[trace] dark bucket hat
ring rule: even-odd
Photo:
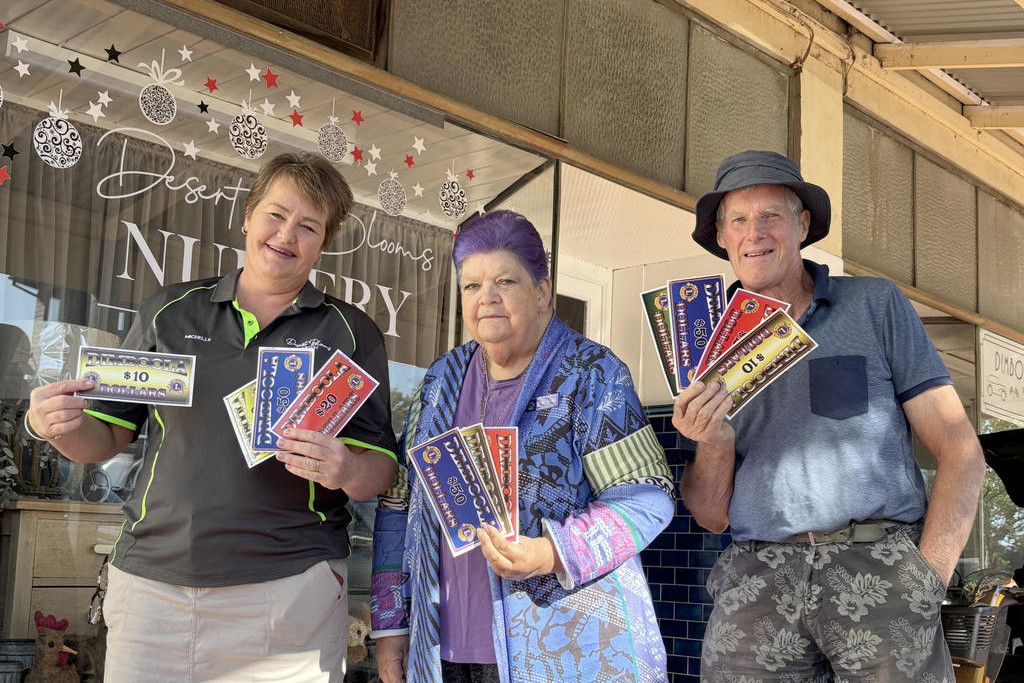
[[[791,160],[775,152],[748,150],[725,159],[718,169],[713,190],[702,195],[696,204],[696,226],[692,234],[693,239],[711,253],[723,259],[729,258],[727,252],[717,244],[716,216],[721,200],[728,192],[756,185],[785,185],[797,194],[810,214],[810,223],[806,239],[800,244],[801,248],[820,240],[828,234],[831,216],[831,206],[827,192],[819,186],[804,182],[797,165]]]

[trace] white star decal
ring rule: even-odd
[[[368,151],[368,152],[374,161],[378,161],[381,155],[381,151],[374,143]]]
[[[295,109],[299,108],[299,103],[301,96],[295,94],[293,89],[291,90],[289,95],[286,98],[288,101],[291,108]]]
[[[93,117],[94,123],[99,121],[98,119],[105,116],[102,109],[102,104],[98,102],[90,102],[90,105],[86,115]]]
[[[412,188],[416,197],[422,197],[423,195],[424,188],[417,182]]]
[[[256,81],[260,80],[261,70],[258,68],[251,62],[249,68],[244,71],[249,75],[250,81]]]
[[[390,172],[389,170],[389,178],[393,180],[397,178],[398,174],[395,171],[391,170]]]
[[[195,144],[193,139],[184,145],[184,155],[190,157],[196,161],[199,150]]]
[[[219,129],[220,125],[215,119],[211,117],[207,122],[209,132],[214,133],[219,133]]]
[[[275,104],[270,102],[268,98],[265,98],[263,102],[260,105],[261,108],[266,116],[273,116],[274,112]]]
[[[97,102],[101,105],[107,105],[112,102],[112,98],[109,96],[108,91],[101,91],[103,92],[98,92],[99,102]]]
[[[412,147],[417,150],[418,155],[423,153],[425,150],[424,139],[414,136],[414,143]]]
[[[183,45],[183,47],[178,50],[182,62],[192,62],[192,51],[188,49],[188,45]]]
[[[19,34],[15,40],[11,41],[11,45],[17,49],[19,56],[27,47],[27,42],[24,37]]]
[[[19,74],[19,78],[23,77],[30,74],[29,69],[29,64],[22,62],[19,58],[18,65],[14,68]]]
[[[367,172],[368,177],[372,175],[377,175],[376,164],[368,161],[364,167]]]

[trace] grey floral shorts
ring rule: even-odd
[[[943,581],[918,551],[921,523],[893,526],[882,539],[869,543],[812,545],[736,541],[725,551],[710,574],[707,588],[715,601],[703,643],[701,680],[713,683],[750,683],[774,681],[813,683],[856,681],[866,683],[954,683],[951,660],[943,638],[939,611],[945,592]]]

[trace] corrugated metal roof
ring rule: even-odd
[[[856,0],[850,3],[903,40],[913,42],[947,39],[955,36],[959,39],[1007,38],[1020,38],[1024,30],[1024,9],[1013,0]]]
[[[853,0],[850,4],[905,42],[923,42],[1004,39],[1024,39],[1024,8],[1014,0]],[[1024,105],[1024,68],[980,68],[951,70],[947,71],[991,105]]]

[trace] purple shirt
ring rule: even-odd
[[[492,632],[493,613],[487,564],[479,547],[457,557],[453,557],[442,541],[440,551],[440,657],[446,661],[461,663],[496,663]],[[482,352],[479,348],[472,357],[460,395],[455,420],[456,426],[463,427],[480,423],[480,405],[484,395]],[[506,426],[519,392],[521,376],[505,380],[490,380],[488,399],[483,422],[487,426]]]

